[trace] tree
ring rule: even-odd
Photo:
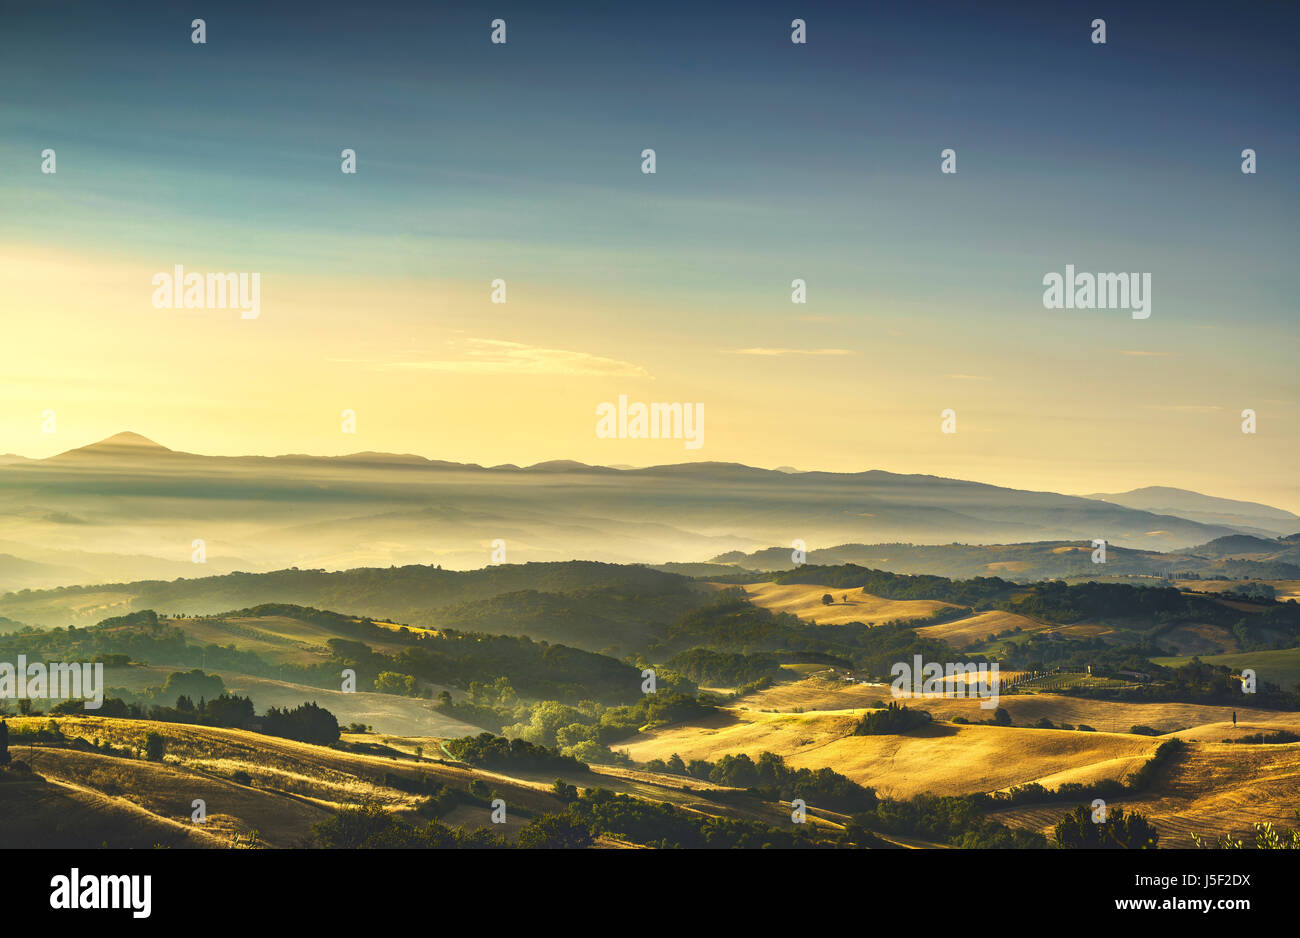
[[[224,682],[219,675],[207,673],[200,669],[196,668],[186,672],[172,672],[168,676],[159,695],[163,699],[177,699],[183,695],[191,700],[215,698],[225,691]]]
[[[823,595],[821,601],[823,605],[831,605],[834,601],[832,595],[828,593]]]
[[[1256,836],[1254,846],[1258,849],[1293,849],[1300,850],[1300,829],[1275,828],[1272,822],[1255,822],[1254,827]],[[1242,840],[1235,840],[1229,835],[1222,835],[1214,845],[1210,844],[1199,834],[1193,833],[1192,838],[1197,847],[1204,849],[1214,846],[1220,849],[1246,849]],[[1300,821],[1300,809],[1295,812],[1297,821]]]
[[[1054,833],[1056,843],[1063,848],[1096,849],[1156,849],[1160,835],[1146,819],[1134,810],[1125,815],[1122,808],[1116,807],[1103,822],[1093,822],[1092,809],[1085,805],[1079,805],[1056,825]]]
[[[413,675],[390,671],[381,671],[374,680],[374,688],[377,692],[411,696],[418,696],[418,684]]]
[[[567,814],[551,814],[535,817],[518,835],[517,846],[527,849],[580,849],[589,847],[595,840],[589,827]]]
[[[329,711],[320,707],[314,702],[308,702],[292,710],[269,707],[263,721],[263,733],[320,745],[329,745],[339,740],[340,732],[336,717]]]
[[[255,717],[252,698],[223,694],[218,697],[206,702],[201,713],[204,721],[216,726],[240,728],[245,726]]]
[[[150,761],[162,761],[165,754],[167,743],[166,738],[155,732],[151,732],[146,736],[145,743],[145,752],[146,758]]]

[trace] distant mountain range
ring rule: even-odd
[[[1282,538],[1261,538],[1251,535],[1228,535],[1198,546],[1163,553],[1108,544],[1104,563],[1094,563],[1091,541],[1052,541],[994,545],[918,545],[906,543],[848,544],[806,552],[805,563],[826,566],[850,564],[901,574],[929,574],[963,579],[989,575],[1017,581],[1049,579],[1091,579],[1116,576],[1284,579],[1300,579],[1300,533]],[[693,576],[726,576],[730,569],[762,571],[788,570],[795,566],[790,548],[773,547],[749,553],[729,552],[716,556],[710,564],[665,566]]]
[[[507,563],[580,559],[625,563],[702,562],[718,556],[803,541],[810,550],[833,544],[1005,544],[1105,540],[1119,549],[1174,552],[1237,534],[1268,537],[1300,530],[1300,518],[1276,508],[1160,487],[1092,498],[1028,491],[925,475],[768,470],[733,463],[699,462],[641,468],[616,468],[565,461],[487,467],[369,451],[331,458],[305,455],[217,457],[175,451],[134,433],[125,433],[45,459],[0,456],[0,590],[303,567],[333,569],[424,563],[468,570],[493,561],[493,541],[504,542]]]
[[[1290,512],[1259,503],[1212,497],[1191,491],[1168,487],[1152,486],[1117,494],[1096,494],[1087,497],[1139,510],[1162,514],[1170,514],[1207,524],[1233,527],[1240,531],[1268,536],[1286,535],[1300,530],[1300,517]]]

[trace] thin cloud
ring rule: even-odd
[[[463,352],[460,358],[416,361],[334,360],[366,365],[378,371],[433,371],[470,374],[522,374],[621,377],[648,377],[648,372],[640,366],[627,362],[577,351],[544,348],[508,341],[471,338],[457,342]]]
[[[850,355],[854,354],[853,350],[832,348],[812,349],[774,348],[756,347],[750,348],[730,350],[731,354],[763,356],[829,356]]]
[[[1219,405],[1146,405],[1148,408],[1160,411],[1184,413],[1210,413],[1222,411],[1226,408]]]
[[[1143,350],[1125,350],[1120,350],[1120,354],[1127,356],[1140,357],[1167,357],[1172,353],[1166,352]]]

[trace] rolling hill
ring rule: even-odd
[[[1300,577],[1300,537],[1263,538],[1252,535],[1228,535],[1204,543],[1173,551],[1142,550],[1108,543],[1105,562],[1093,562],[1094,545],[1089,541],[1053,541],[1007,544],[845,544],[806,552],[805,563],[817,565],[855,564],[896,573],[936,575],[957,578],[996,576],[1020,582],[1048,579],[1078,580],[1116,578],[1175,579],[1183,577],[1277,579]],[[730,566],[732,579],[750,574],[756,581],[761,575],[747,571],[784,571],[796,567],[789,549],[773,547],[751,552],[728,552],[715,557],[707,575],[726,577]]]
[[[1195,520],[1106,501],[929,476],[872,471],[792,473],[710,461],[624,470],[569,462],[484,467],[402,455],[363,452],[346,456],[213,457],[176,451],[129,432],[44,459],[13,459],[0,464],[0,551],[39,566],[24,568],[10,560],[12,589],[182,575],[197,555],[216,572],[429,564],[466,569],[487,564],[502,541],[512,562],[584,559],[618,562],[703,561],[720,554],[801,538],[811,544],[861,543],[864,539],[924,543],[1105,539],[1141,551],[1176,549],[1255,529]]]
[[[1214,497],[1191,491],[1163,486],[1151,486],[1115,494],[1094,494],[1087,497],[1135,509],[1162,514],[1170,514],[1207,524],[1230,526],[1243,532],[1257,534],[1265,537],[1290,534],[1300,531],[1300,517],[1288,511],[1259,503]]]

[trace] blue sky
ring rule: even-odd
[[[865,377],[906,366],[910,375],[888,373],[888,393],[906,396],[868,451],[803,449],[775,463],[876,466],[908,406],[929,413],[934,381],[957,374],[989,381],[1022,364],[1013,395],[980,400],[986,411],[1013,414],[1039,398],[1051,412],[1063,378],[1113,379],[1155,406],[1237,407],[1250,394],[1278,402],[1295,429],[1293,266],[1297,247],[1296,6],[1285,4],[903,4],[887,10],[849,4],[755,3],[727,11],[695,4],[434,5],[74,3],[0,4],[0,238],[6,245],[158,270],[189,257],[222,269],[259,270],[274,278],[408,285],[450,298],[499,276],[548,300],[546,312],[496,311],[491,340],[575,348],[605,356],[642,366],[680,399],[712,392],[750,441],[773,404],[755,386],[790,382],[807,391],[800,408],[854,419],[849,400],[883,397]],[[1070,262],[1080,270],[1152,272],[1154,317],[1139,327],[1117,316],[1067,317],[1042,310],[1040,278]],[[846,349],[859,358],[842,374],[788,357],[719,385],[730,365],[712,358],[746,347]],[[366,321],[394,333],[390,349],[372,334],[370,353],[395,355],[423,307],[373,287]],[[449,329],[475,330],[486,312],[439,299]],[[1096,414],[1096,450],[1112,448],[1102,428],[1130,418],[1119,395]],[[789,281],[807,278],[813,303],[791,313]],[[740,443],[708,457],[762,461],[770,455]],[[930,469],[941,460],[922,448],[890,468]],[[37,173],[42,148],[57,148],[58,177]],[[958,175],[938,174],[942,148],[957,149]],[[1239,173],[1242,148],[1258,150],[1260,174]],[[189,20],[207,19],[208,44],[189,43]],[[341,148],[357,150],[359,174],[339,173]],[[508,21],[507,45],[487,41],[493,17]],[[790,44],[790,20],[807,20],[808,45]],[[639,173],[642,148],[657,150],[657,175]],[[1095,16],[1107,19],[1107,45],[1088,41]],[[1206,385],[1224,388],[1223,399],[1187,399]],[[562,440],[537,459],[577,455]],[[1114,361],[1124,350],[1150,353],[1148,361]],[[457,455],[485,459],[475,438]],[[976,461],[966,474],[1008,472]],[[228,427],[222,445],[242,445]]]

